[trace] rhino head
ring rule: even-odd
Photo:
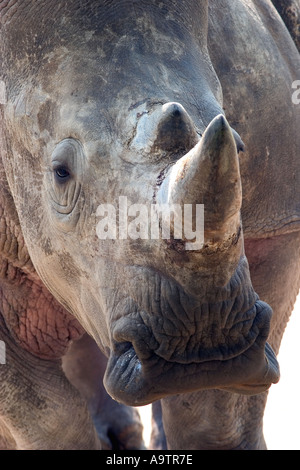
[[[240,393],[260,393],[278,380],[278,367],[274,354],[266,341],[270,329],[271,308],[259,299],[253,289],[243,246],[243,235],[240,214],[242,196],[238,151],[242,149],[242,141],[230,127],[223,113],[221,88],[207,52],[207,2],[184,2],[185,8],[178,12],[174,2],[160,2],[140,8],[138,2],[119,2],[119,8],[93,1],[86,3],[86,12],[76,9],[76,1],[52,6],[46,21],[34,21],[43,11],[45,2],[36,2],[34,15],[24,18],[16,13],[6,25],[7,54],[4,65],[7,100],[3,116],[7,151],[3,158],[5,170],[29,254],[39,276],[55,297],[72,313],[108,356],[105,386],[114,399],[130,405],[142,405],[167,395],[204,389],[218,388]],[[176,224],[172,218],[169,236],[151,237],[150,214],[157,207],[174,207],[182,214],[189,209],[189,232],[185,226],[188,217]],[[199,223],[204,207],[204,228]],[[175,229],[181,229],[183,237],[176,237]]]

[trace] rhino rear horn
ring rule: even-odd
[[[199,139],[196,129],[192,120],[187,112],[181,104],[174,102],[170,102],[162,105],[161,114],[158,123],[157,122],[156,136],[153,147],[153,150],[163,150],[176,153],[181,152],[187,152],[195,146]]]

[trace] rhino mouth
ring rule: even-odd
[[[134,321],[128,317],[118,322],[113,332],[113,346],[107,366],[104,382],[108,392],[116,401],[132,406],[142,406],[169,395],[193,392],[198,390],[221,389],[229,392],[252,395],[262,393],[279,380],[279,367],[274,353],[270,345],[266,341],[269,330],[269,317],[271,313],[270,306],[258,300],[255,305],[255,316],[245,342],[235,347],[235,352],[231,351],[224,352],[210,356],[210,351],[203,351],[190,359],[181,355],[167,357],[161,353],[153,334],[141,319]]]

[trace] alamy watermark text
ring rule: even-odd
[[[119,196],[119,203],[117,208],[112,204],[105,203],[98,206],[96,215],[102,218],[97,224],[96,231],[97,235],[101,240],[112,239],[124,240],[129,238],[133,240],[142,239],[149,239],[153,240],[174,238],[176,240],[184,240],[186,250],[198,250],[203,247],[204,239],[204,204],[185,204],[182,206],[179,204],[130,204],[126,196]]]
[[[300,104],[300,80],[297,80],[292,83],[292,88],[295,90],[292,95],[292,100],[293,104],[298,105]]]

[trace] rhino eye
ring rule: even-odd
[[[65,225],[70,227],[71,222],[75,223],[78,212],[73,210],[77,204],[82,188],[82,183],[83,171],[85,163],[85,156],[82,145],[78,140],[71,138],[66,138],[58,143],[54,149],[51,158],[50,167],[46,174],[47,196],[51,202],[53,209],[54,220],[58,220],[61,225],[63,215],[69,216],[65,219]],[[73,218],[69,217],[74,211],[75,214]],[[60,219],[56,219],[58,215]]]
[[[56,180],[58,183],[62,183],[66,182],[69,178],[70,177],[70,173],[68,169],[65,167],[62,166],[55,169],[55,176]]]

